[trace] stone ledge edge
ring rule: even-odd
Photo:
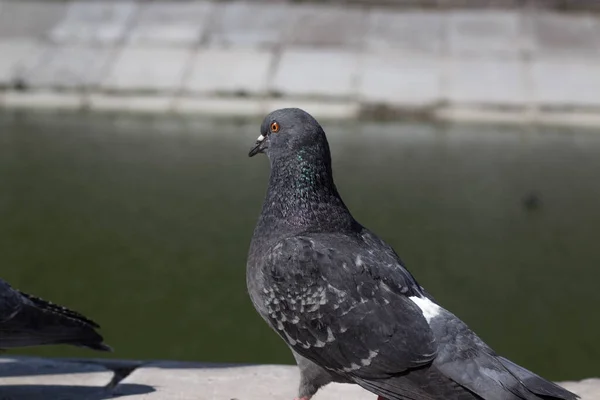
[[[289,107],[303,108],[320,118],[334,120],[381,120],[388,121],[411,120],[442,122],[481,123],[523,125],[538,125],[588,127],[600,128],[600,108],[553,108],[511,107],[472,105],[455,105],[443,104],[418,106],[369,103],[350,100],[329,100],[283,97],[279,98],[267,97],[252,97],[248,98],[209,96],[208,97],[178,96],[165,94],[151,95],[118,95],[102,93],[85,93],[42,91],[0,91],[0,109],[15,110],[89,111],[111,113],[149,113],[183,115],[195,114],[200,116],[248,118],[261,117],[276,108]]]
[[[11,361],[26,365],[45,368],[50,365],[63,366],[80,364],[83,371],[92,366],[99,367],[114,373],[113,379],[104,388],[113,394],[125,394],[120,392],[129,385],[148,384],[147,377],[162,369],[191,371],[183,381],[174,381],[176,385],[189,381],[189,377],[196,374],[193,370],[197,371],[199,377],[208,378],[208,382],[213,382],[214,374],[221,376],[232,374],[239,374],[250,377],[267,372],[280,378],[284,376],[289,379],[297,376],[297,367],[293,365],[213,363],[152,360],[130,360],[91,358],[45,358],[26,356],[7,355],[0,357],[0,361]],[[583,399],[589,400],[596,399],[600,391],[600,378],[587,378],[586,379],[555,382],[558,384],[581,395]],[[329,395],[322,398],[332,398],[332,392],[339,398],[339,385],[333,384],[324,389],[325,393],[330,389]],[[78,373],[76,369],[67,369],[66,375],[72,375]],[[287,380],[286,387],[293,381]],[[218,378],[214,383],[218,385]],[[29,384],[36,384],[32,380]],[[139,378],[143,375],[147,378]]]

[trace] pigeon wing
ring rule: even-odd
[[[436,346],[434,336],[420,310],[408,297],[417,285],[405,269],[383,264],[374,259],[373,251],[362,250],[347,239],[303,236],[284,239],[270,249],[264,260],[262,307],[269,323],[294,351],[333,372],[361,379],[382,379],[431,362],[436,357]]]

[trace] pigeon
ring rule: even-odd
[[[0,278],[0,350],[5,350],[10,348],[57,344],[68,344],[100,351],[113,351],[110,347],[103,343],[103,337],[95,331],[100,326],[91,320],[76,312],[63,307],[22,292],[13,288],[5,281]]]
[[[497,354],[457,317],[442,306],[421,286],[389,245],[355,220],[341,198],[333,180],[330,149],[323,129],[313,117],[301,109],[290,108],[273,111],[263,121],[260,135],[248,156],[266,152],[270,163],[270,175],[268,189],[249,249],[247,263],[247,287],[252,304],[265,321],[289,346],[299,366],[301,376],[297,399],[308,400],[322,387],[331,382],[356,384],[378,396],[378,400],[468,400],[472,399],[503,400],[577,399],[576,395]]]

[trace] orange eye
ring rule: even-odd
[[[279,126],[278,122],[272,122],[270,126],[270,131],[274,133],[277,133],[280,129],[280,124]]]

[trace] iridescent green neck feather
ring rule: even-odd
[[[271,158],[271,171],[269,187],[257,229],[261,235],[268,236],[275,226],[279,232],[285,231],[290,233],[311,232],[325,232],[343,229],[351,230],[356,223],[339,195],[333,180],[330,155],[327,142],[314,144],[298,150],[293,154],[287,154],[283,153]]]

